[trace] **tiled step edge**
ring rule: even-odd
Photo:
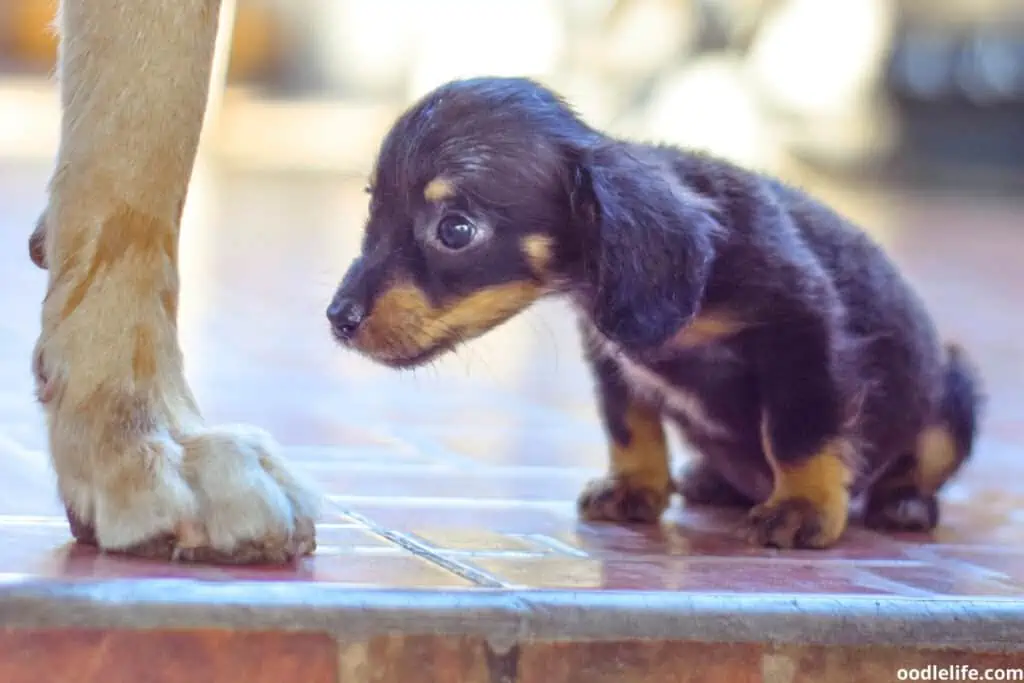
[[[1024,653],[1024,601],[1004,599],[952,600],[778,595],[716,596],[673,593],[475,590],[457,591],[426,591],[359,589],[332,585],[254,582],[210,583],[176,580],[125,580],[73,583],[11,580],[0,586],[0,629],[46,630],[71,628],[164,630],[211,629],[324,633],[341,640],[359,640],[389,634],[483,638],[496,652],[526,641],[616,641],[637,639],[810,646],[891,647],[954,649],[958,651]]]

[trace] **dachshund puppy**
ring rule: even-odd
[[[391,368],[415,367],[497,326],[545,295],[564,295],[578,313],[610,446],[608,475],[590,484],[578,500],[582,516],[591,520],[656,523],[675,490],[691,503],[747,506],[751,541],[773,547],[825,548],[837,542],[847,526],[851,497],[865,494],[865,522],[876,529],[931,530],[938,522],[937,492],[970,455],[975,438],[979,383],[960,349],[942,346],[927,311],[891,262],[860,230],[798,190],[703,154],[615,139],[588,127],[557,94],[528,79],[484,78],[451,82],[430,93],[401,116],[383,142],[369,188],[371,203],[361,254],[350,267],[326,312],[337,341]],[[671,480],[664,426],[673,423],[700,455],[676,487]]]

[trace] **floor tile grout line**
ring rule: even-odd
[[[901,597],[920,598],[925,599],[934,597],[934,593],[897,580],[890,579],[875,573],[866,568],[857,566],[848,568],[840,575],[847,575],[859,585],[885,592]]]
[[[574,509],[575,504],[571,499],[563,498],[534,499],[480,498],[444,496],[378,495],[327,494],[326,499],[344,508],[345,504],[379,504],[386,503],[396,507],[418,506],[423,504],[453,508],[473,507],[478,509],[501,510],[513,507],[523,509],[556,511]]]
[[[972,561],[951,556],[933,548],[926,548],[918,547],[911,550],[910,557],[920,562],[933,564],[940,562],[948,566],[956,568],[958,572],[976,575],[987,581],[996,581],[1002,583],[1016,583],[1015,579],[1009,574],[1004,571],[994,569]]]
[[[473,566],[449,558],[437,552],[426,544],[407,534],[389,529],[375,522],[370,518],[357,512],[342,508],[341,511],[350,518],[361,524],[370,531],[410,552],[414,555],[458,576],[471,582],[479,587],[490,588],[510,588],[511,585]]]

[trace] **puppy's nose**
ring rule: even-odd
[[[363,305],[352,299],[344,297],[339,297],[332,301],[327,310],[327,317],[337,336],[344,341],[350,341],[366,317],[366,311]]]

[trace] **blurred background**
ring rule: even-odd
[[[566,95],[593,124],[618,134],[705,149],[804,186],[865,225],[918,282],[948,334],[973,340],[995,387],[1024,388],[1017,316],[1008,316],[1021,279],[996,279],[1018,269],[1024,176],[1024,3],[1017,0],[237,0],[224,10],[231,16],[226,84],[210,117],[186,215],[181,252],[183,275],[182,333],[194,386],[214,412],[288,431],[290,439],[324,444],[357,422],[338,423],[339,412],[372,422],[406,418],[428,424],[444,411],[457,410],[487,439],[502,418],[543,429],[547,406],[584,420],[599,445],[571,322],[551,303],[424,371],[392,373],[332,347],[322,315],[331,290],[356,251],[366,206],[362,189],[378,143],[395,116],[417,96],[450,78],[474,75],[528,75],[542,79]],[[0,325],[18,347],[1,378],[30,391],[25,363],[37,330],[38,301],[45,279],[20,256],[40,208],[57,141],[59,113],[52,73],[57,43],[49,29],[57,0],[0,0],[0,247],[8,252],[0,291],[19,293],[13,314]],[[497,451],[511,453],[522,446],[506,438]],[[511,402],[514,410],[494,410],[494,400]],[[479,402],[481,382],[493,400]]]
[[[410,100],[451,77],[485,74],[524,74],[541,78],[566,94],[592,122],[615,132],[702,147],[766,169],[780,169],[795,161],[829,173],[892,174],[932,183],[970,173],[985,182],[1003,182],[1020,172],[1024,153],[1024,2],[1003,0],[543,0],[233,0],[229,12],[234,17],[224,111],[212,123],[210,150],[221,161],[249,168],[322,170],[362,174],[386,125]],[[32,160],[52,155],[56,113],[50,76],[57,44],[49,28],[57,0],[0,0],[0,154]]]

